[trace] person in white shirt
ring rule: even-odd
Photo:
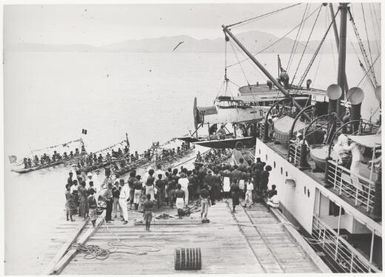
[[[185,205],[188,205],[189,201],[189,194],[188,187],[189,183],[188,178],[187,178],[185,173],[181,173],[179,178],[178,183],[179,184],[181,185],[181,189],[184,191],[185,195]]]
[[[363,155],[364,147],[362,147],[353,141],[349,146],[344,145],[344,150],[349,151],[351,151],[352,159],[350,170],[351,175],[351,179],[354,186],[362,191],[363,189],[363,185],[359,182],[360,168],[361,162],[363,159]]]
[[[158,176],[160,174],[162,175],[162,179],[163,181],[166,177],[165,172],[161,169],[161,165],[159,163],[157,166],[157,170],[156,170],[154,175],[155,179],[155,182],[159,179]]]
[[[123,224],[127,224],[128,222],[128,218],[127,201],[130,195],[129,190],[128,184],[123,182],[125,181],[121,182],[120,183],[120,188],[119,203],[121,210],[123,214],[123,218],[124,222]]]
[[[252,182],[248,179],[246,181],[246,190],[245,205],[247,206],[251,206],[253,204],[252,193],[254,189],[254,186]]]
[[[267,204],[270,207],[274,208],[278,208],[279,206],[279,200],[277,195],[277,191],[276,190],[272,192],[272,197],[268,199]]]
[[[336,153],[337,157],[337,163],[342,165],[345,166],[349,158],[348,139],[344,134],[342,134],[338,137],[337,142],[333,147],[333,151]]]
[[[90,186],[89,185],[90,182],[93,181],[93,176],[91,172],[90,171],[87,175],[86,183],[86,187],[88,190]]]
[[[224,176],[223,179],[223,188],[224,196],[226,199],[230,197],[230,187],[231,189],[230,181],[230,177],[226,176]]]

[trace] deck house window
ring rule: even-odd
[[[340,209],[341,207],[334,203],[335,202],[329,201],[329,215],[335,216],[339,216]],[[341,214],[342,215],[346,214],[345,213],[344,209],[342,207]]]

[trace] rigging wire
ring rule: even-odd
[[[337,68],[336,57],[336,53],[332,40],[329,40],[330,44],[331,54],[332,54],[333,66],[334,69]],[[330,17],[329,13],[326,13],[327,17],[327,22],[330,18],[331,21],[331,15]]]
[[[289,31],[283,35],[283,36],[279,38],[274,42],[272,44],[253,54],[255,56],[265,51],[273,46],[280,41],[285,38],[289,35],[299,27],[300,27],[300,24],[297,25]],[[306,22],[319,8],[316,8],[306,17],[304,21]],[[245,59],[240,61],[241,62],[234,63],[229,65],[228,68],[233,66],[236,65],[237,65],[246,61],[250,59],[248,58]]]
[[[355,34],[361,51],[365,64],[367,68],[373,68],[370,66],[370,62],[366,53],[366,51],[364,45],[360,36],[358,30],[351,12],[349,8],[348,13],[349,11],[350,20],[352,23],[353,29]],[[376,84],[378,84],[377,83],[375,75],[374,70],[370,70],[370,74],[368,76],[369,78],[373,78],[373,83]]]
[[[297,66],[296,70],[292,79],[291,85],[292,85],[298,72],[299,68],[306,50],[309,42],[312,35],[317,22],[322,8],[323,6],[323,4],[322,3],[320,7],[319,7],[317,15],[311,30],[309,34],[308,38],[301,56]]]
[[[236,52],[236,50],[232,42],[230,42],[230,46],[231,46],[237,61],[239,62],[239,60],[238,56]],[[250,85],[249,81],[248,80],[242,65],[240,65],[241,70],[248,85]]]
[[[303,3],[298,3],[276,10],[260,15],[247,19],[240,21],[226,26],[228,27],[228,28],[240,25],[242,25],[251,21],[259,19],[270,16],[276,13],[289,9],[302,4]]]
[[[299,88],[302,85],[314,62],[314,61],[318,54],[329,32],[333,24],[333,22],[337,15],[339,11],[339,9],[330,23],[324,35],[310,61],[308,65],[300,79],[299,83],[298,84]],[[310,37],[309,38],[310,40]]]
[[[358,54],[354,45],[352,42],[350,42],[354,52],[357,57],[359,64],[365,75],[366,71],[365,67],[361,60],[359,55]],[[375,88],[375,84],[373,82],[370,78],[368,78],[370,82],[373,87],[374,88]]]
[[[376,15],[374,10],[373,12],[374,7],[373,9],[372,3],[369,3],[369,5],[370,17],[372,18],[371,22],[374,33],[375,38],[377,37],[381,37],[381,35],[378,29],[376,28],[379,27],[375,25],[375,21],[376,23],[377,21]],[[380,47],[377,39],[374,39],[374,40],[376,47],[377,53],[380,53]]]
[[[367,42],[368,51],[369,51],[370,62],[373,64],[372,52],[371,50],[369,38],[367,27],[366,19],[365,15],[364,8],[363,4],[361,2],[361,6],[363,18],[365,29],[366,36]]]
[[[286,69],[286,72],[288,72],[290,68],[291,62],[294,55],[292,55],[296,52],[298,44],[298,41],[300,37],[300,34],[302,34],[302,32],[304,24],[304,19],[307,13],[309,4],[307,2],[305,9],[305,10],[303,14],[300,22],[300,26],[298,29],[298,31],[294,41],[293,45],[288,62]]]
[[[319,56],[318,63],[315,73],[314,74],[313,80],[314,82],[315,83],[317,79],[320,66],[321,62],[321,58]]]
[[[357,86],[361,86],[360,85],[365,78],[372,69],[379,58],[380,58],[381,54],[379,54],[376,58],[373,63],[366,71],[366,72],[362,78],[358,83],[356,86],[359,87]],[[368,79],[371,81],[371,80],[369,77]],[[373,82],[372,85],[374,86]],[[375,86],[374,88],[376,88]]]

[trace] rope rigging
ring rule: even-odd
[[[377,84],[377,83],[374,71],[372,66],[369,65],[371,64],[370,62],[367,55],[363,42],[360,36],[355,22],[351,12],[349,8],[348,13],[349,11],[350,20],[352,23],[353,29],[357,39],[361,52],[363,56],[364,61],[366,68],[368,68],[370,70],[370,74],[365,74],[369,77],[367,78],[372,78],[371,80],[376,86]]]
[[[358,87],[367,76],[368,74],[372,69],[377,61],[380,57],[381,55],[379,54],[376,58],[373,63],[366,71],[364,75],[361,80],[360,80],[356,86]],[[371,81],[371,80],[369,77],[368,79]],[[373,82],[372,85],[374,86]],[[375,86],[374,88],[376,88]]]
[[[304,72],[298,84],[299,87],[301,87],[304,81],[312,66],[327,36],[333,24],[333,22],[337,15],[339,11],[339,9],[334,16],[334,17],[330,23],[320,43],[312,57],[310,62]]]
[[[303,28],[304,24],[304,19],[307,13],[309,4],[306,4],[305,10],[302,17],[300,22],[300,26],[298,29],[298,31],[293,44],[288,62],[286,69],[287,73],[289,71],[293,56],[294,56],[294,53],[296,53],[298,45],[298,41],[302,33]]]
[[[298,28],[299,28],[301,24],[298,24],[286,33],[281,37],[268,46],[264,48],[253,54],[255,56],[267,50],[285,38],[293,32]],[[233,67],[231,66],[237,65],[246,61],[251,60],[248,58],[245,59],[240,61],[239,62],[228,65],[228,68]],[[304,23],[305,22],[320,8],[316,8],[304,19]]]
[[[366,19],[365,14],[364,8],[362,3],[361,2],[361,6],[363,18],[365,29],[367,44],[368,49],[369,53],[370,61],[372,65],[373,62],[372,54],[371,50],[369,38],[367,27]]]
[[[375,37],[381,37],[381,35],[378,29],[378,26],[380,26],[377,20],[377,18],[374,7],[373,8],[372,4],[369,4],[370,17],[372,18],[371,23],[372,21],[372,26],[374,33]],[[377,53],[380,53],[380,47],[377,40],[376,39],[374,40],[376,47]],[[377,23],[377,26],[374,24]],[[373,19],[374,17],[374,21]]]
[[[322,8],[323,6],[323,4],[322,3],[320,7],[319,7],[317,15],[311,30],[310,32],[304,48],[299,61],[295,72],[292,79],[291,86],[292,86],[299,69],[301,63],[304,55],[306,51],[308,44],[312,35],[317,22]]]
[[[69,141],[65,143],[55,145],[38,149],[31,150],[31,154],[33,154],[37,152],[41,152],[41,151],[55,148],[62,147],[68,147],[69,144],[77,143],[78,142],[82,145],[84,145],[84,143],[82,139],[80,138],[81,139],[77,139]]]
[[[367,71],[359,56],[353,43],[351,42],[350,41],[351,45],[351,46],[358,60],[360,67],[363,71],[366,77]],[[368,78],[373,88],[375,88],[376,87],[372,80],[369,78]]]
[[[289,9],[302,4],[303,3],[297,3],[292,5],[276,10],[260,15],[247,19],[240,21],[226,26],[228,27],[228,28],[244,24],[255,20],[265,18],[279,12]]]
[[[236,50],[232,42],[230,42],[230,47],[231,45],[232,49],[237,61],[239,62],[238,54],[237,56]],[[242,65],[239,63],[240,65],[240,67],[245,79],[246,79],[247,84],[250,86],[250,84],[248,80]]]

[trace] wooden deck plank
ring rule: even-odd
[[[199,218],[199,214],[194,214],[191,220],[192,224],[188,224],[189,219],[185,218],[180,224],[170,225],[166,224],[158,225],[152,225],[151,232],[146,232],[143,225],[133,225],[134,218],[141,219],[142,214],[134,211],[130,211],[130,223],[124,226],[119,219],[110,224],[103,224],[92,237],[88,240],[88,244],[94,244],[104,248],[112,247],[109,243],[120,242],[137,248],[147,245],[157,248],[158,252],[151,252],[146,255],[139,255],[119,253],[112,253],[107,260],[86,259],[82,253],[77,254],[63,270],[62,274],[172,274],[191,273],[195,271],[174,271],[174,253],[176,248],[200,247],[202,251],[202,269],[198,273],[215,273],[219,274],[238,273],[280,273],[321,272],[318,268],[285,229],[283,225],[263,206],[255,206],[250,210],[245,210],[238,208],[236,213],[232,214],[227,204],[219,201],[215,206],[211,207],[209,212],[210,224],[197,224],[195,219]],[[119,251],[128,250],[120,244]],[[63,225],[59,230],[71,230]],[[60,241],[52,241],[60,246]],[[171,223],[178,219],[170,219]]]

